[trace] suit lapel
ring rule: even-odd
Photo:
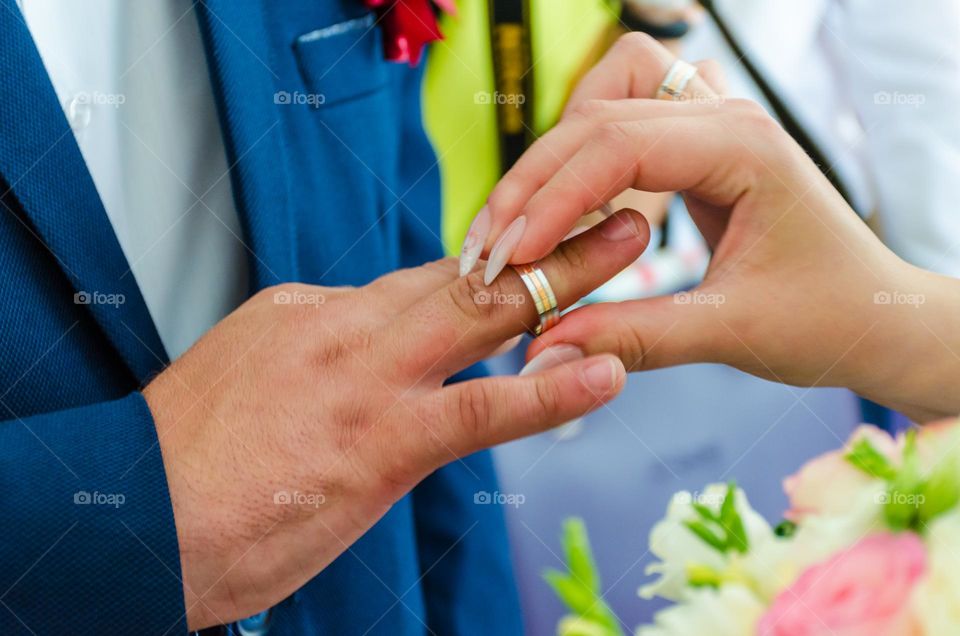
[[[0,0],[0,73],[6,82],[4,96],[0,101],[0,120],[6,123],[0,139],[0,173],[8,190],[18,201],[32,232],[54,256],[78,294],[63,301],[83,303],[85,299],[102,300],[106,294],[123,303],[89,302],[87,308],[138,380],[143,382],[167,362],[166,353],[103,206],[38,52],[14,0]],[[16,210],[5,209],[0,213],[19,214]]]
[[[271,59],[262,3],[230,0],[198,0],[196,6],[224,137],[235,201],[248,248],[251,292],[282,282],[297,279],[291,212],[287,205],[287,177],[283,146],[280,142],[283,129],[274,102],[276,75],[266,61]]]

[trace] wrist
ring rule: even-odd
[[[158,376],[141,391],[152,415],[164,467],[178,541],[186,619],[189,630],[197,630],[217,624],[218,620],[210,611],[203,597],[206,590],[202,584],[203,577],[198,575],[198,562],[203,555],[212,551],[196,543],[209,534],[198,526],[204,523],[203,516],[196,513],[204,508],[197,505],[192,496],[193,492],[188,483],[189,465],[193,464],[202,470],[203,464],[191,459],[185,452],[183,441],[184,434],[192,428],[192,424],[179,407],[183,405],[184,386],[171,386],[169,370]]]
[[[865,397],[902,412],[912,419],[921,422],[960,413],[960,394],[955,390],[960,384],[960,281],[928,272],[902,262],[894,276],[885,276],[875,291],[869,318],[863,322],[870,332],[855,358],[855,378],[849,386]]]

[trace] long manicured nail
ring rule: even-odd
[[[591,228],[591,226],[585,225],[577,225],[572,229],[563,237],[562,241],[568,240],[585,232]]]
[[[504,231],[492,248],[485,272],[484,283],[489,286],[504,268],[515,251],[521,240],[525,229],[526,217],[521,215],[513,221]]]
[[[533,374],[567,363],[582,359],[584,356],[583,352],[576,346],[568,344],[559,344],[547,348],[542,351],[525,365],[518,375],[523,376]]]
[[[490,231],[491,221],[488,206],[484,205],[472,222],[464,241],[460,256],[460,276],[464,276],[470,272],[478,261]]]
[[[508,340],[496,348],[487,358],[492,358],[501,355],[510,351],[518,345],[523,338],[522,334]]]
[[[593,362],[582,371],[582,378],[587,387],[599,394],[607,393],[615,386],[617,377],[617,370],[613,359],[609,357],[604,357]]]
[[[632,215],[628,212],[624,212],[616,215],[602,222],[599,229],[601,235],[609,241],[621,241],[639,237],[639,229]]]

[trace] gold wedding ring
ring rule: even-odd
[[[676,101],[684,99],[684,91],[689,83],[697,73],[696,67],[682,60],[676,60],[669,69],[663,81],[658,88],[655,96],[656,99]]]
[[[538,336],[555,326],[560,321],[560,313],[556,297],[542,270],[534,264],[520,264],[513,267],[523,281],[534,301],[539,317],[539,323],[534,330],[534,334]]]

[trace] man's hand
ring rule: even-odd
[[[177,526],[189,627],[194,629],[235,620],[266,609],[295,591],[344,551],[420,480],[442,465],[480,449],[555,426],[586,413],[619,393],[625,378],[622,363],[613,355],[574,359],[531,375],[480,379],[444,387],[444,381],[537,322],[535,307],[519,277],[511,271],[487,288],[478,273],[460,279],[453,259],[391,274],[361,288],[324,288],[291,283],[264,290],[231,314],[143,391],[156,422]],[[648,227],[640,214],[626,210],[565,244],[540,264],[552,284],[561,306],[568,306],[635,260],[647,245]]]

